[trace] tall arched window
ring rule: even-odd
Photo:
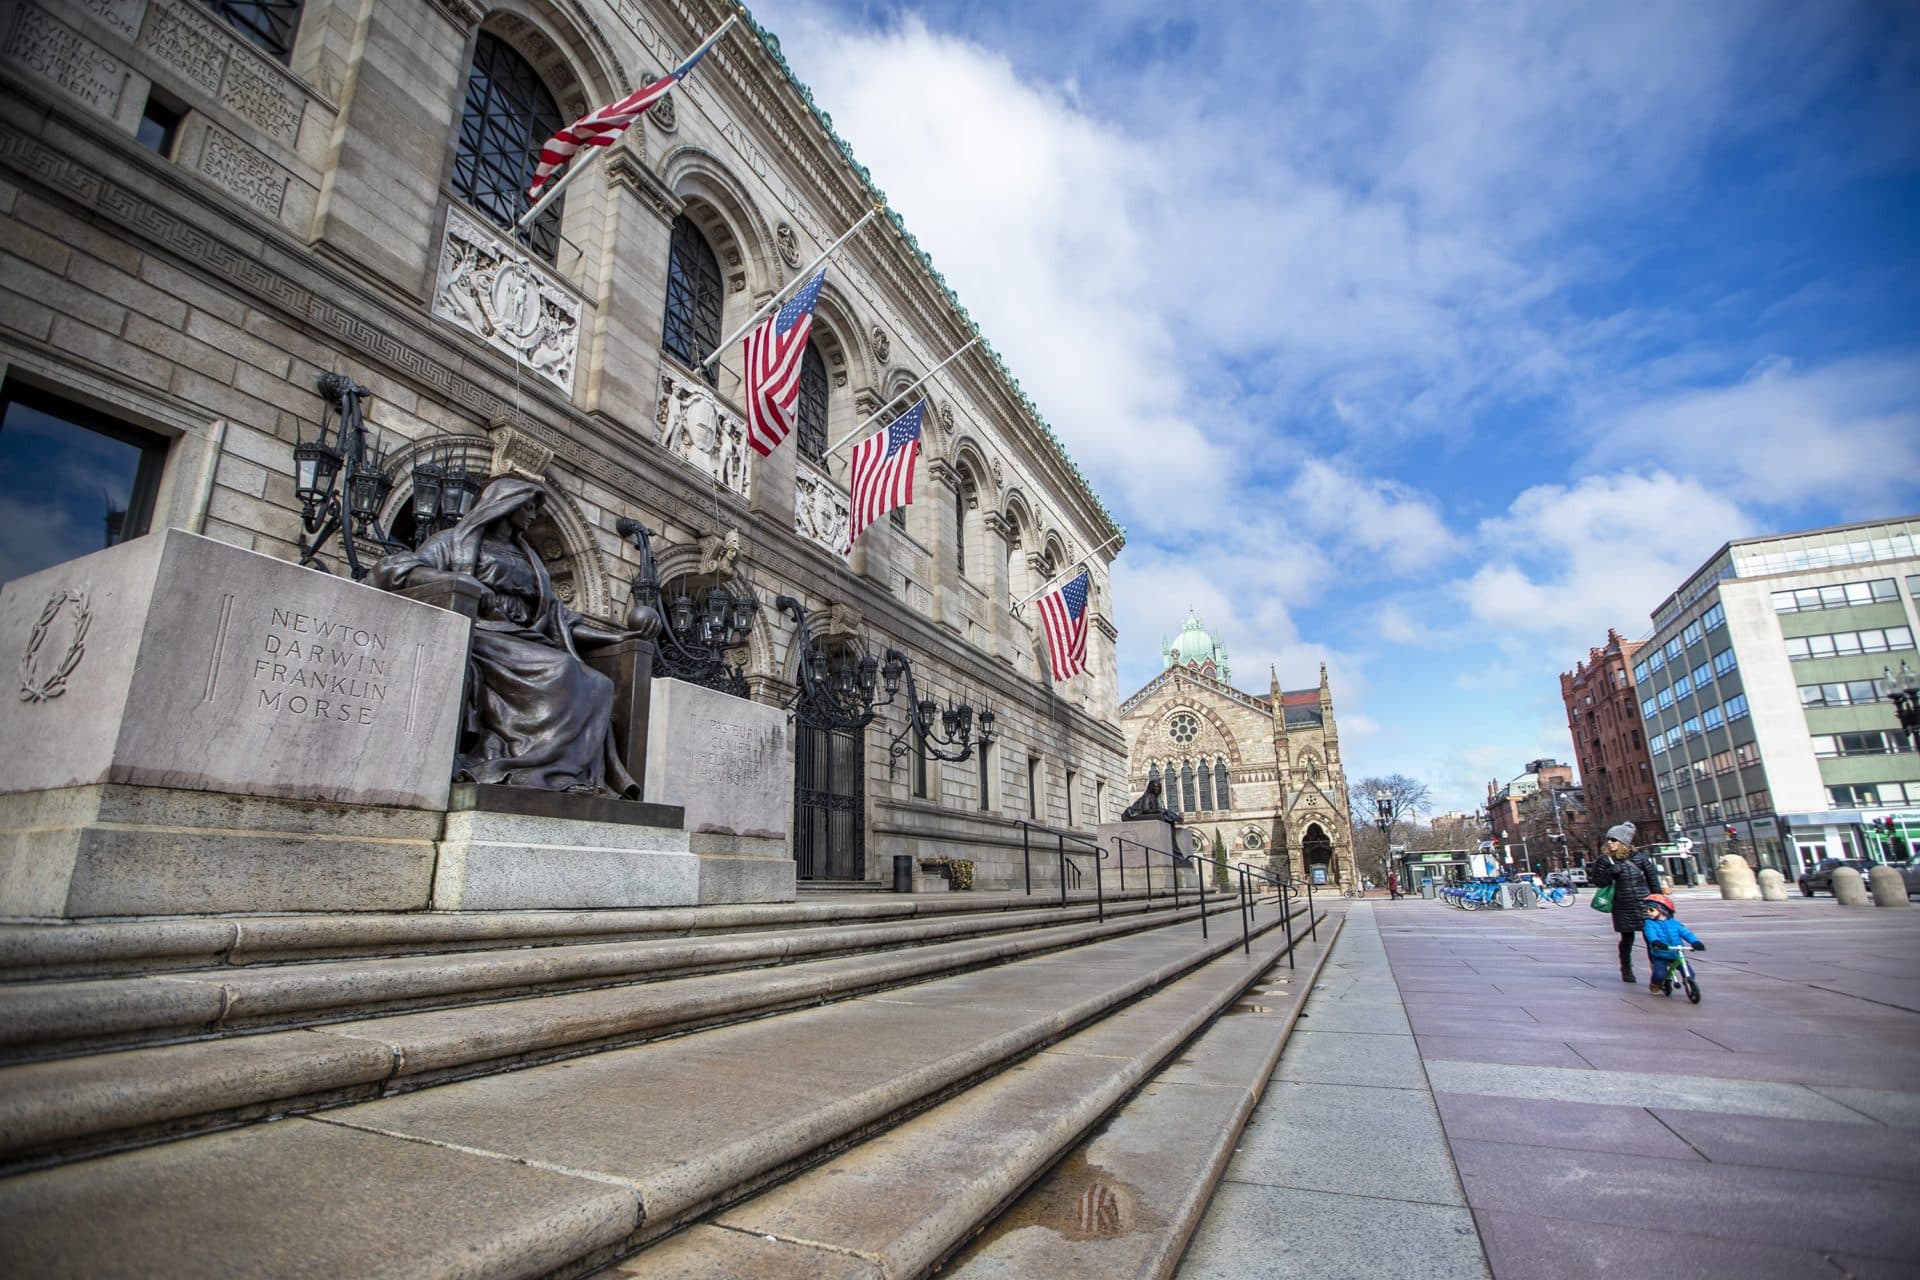
[[[1191,760],[1183,763],[1181,771],[1183,808],[1186,812],[1196,812],[1195,772]]]
[[[510,228],[527,207],[526,194],[541,147],[564,123],[554,98],[530,62],[496,35],[482,31],[476,44],[457,147],[453,178],[454,192],[502,228]],[[529,230],[528,248],[552,262],[557,252],[563,198],[546,209]]]
[[[958,572],[964,576],[967,568],[966,545],[967,523],[967,514],[969,506],[969,486],[964,479],[955,489],[955,561]]]
[[[827,425],[828,405],[828,379],[824,361],[810,340],[803,355],[798,399],[798,420],[797,424],[798,446],[803,457],[823,464],[828,443]]]
[[[1198,776],[1200,807],[1201,811],[1210,811],[1215,808],[1212,783],[1212,772],[1207,762],[1203,758],[1198,771]]]
[[[1230,797],[1228,770],[1223,760],[1217,760],[1215,764],[1215,775],[1216,779],[1215,794],[1218,808],[1222,810],[1228,810],[1232,808]]]
[[[1161,778],[1160,771],[1157,764],[1152,764],[1149,769],[1148,780],[1149,785],[1160,782]],[[1170,799],[1163,789],[1163,796],[1162,801],[1163,805],[1169,803]]]
[[[303,0],[202,0],[215,14],[257,46],[284,64],[289,61],[303,6]]]
[[[723,282],[717,258],[704,236],[690,219],[682,214],[676,218],[671,231],[665,313],[663,324],[663,348],[690,367],[711,353],[720,340],[723,297]],[[717,385],[717,363],[703,371],[708,381]]]

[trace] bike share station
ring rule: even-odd
[[[1489,869],[1492,863],[1474,850],[1413,850],[1399,849],[1396,854],[1401,882],[1409,894],[1417,892],[1424,898],[1434,898],[1443,884],[1464,884],[1474,876],[1494,874],[1491,869],[1479,870],[1483,862]]]

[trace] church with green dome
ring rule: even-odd
[[[1321,663],[1317,688],[1283,691],[1275,671],[1264,696],[1235,689],[1226,646],[1191,609],[1177,636],[1162,641],[1163,671],[1120,705],[1121,728],[1127,744],[1130,791],[1138,795],[1151,781],[1161,782],[1166,803],[1181,813],[1206,850],[1223,849],[1229,861],[1250,864],[1336,889],[1358,890],[1347,790],[1329,674]]]

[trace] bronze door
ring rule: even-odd
[[[852,880],[864,878],[864,728],[830,729],[802,723],[797,724],[795,771],[796,798],[794,844],[797,877],[802,880]]]

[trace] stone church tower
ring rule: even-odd
[[[1347,790],[1328,674],[1322,663],[1318,689],[1284,691],[1272,670],[1266,695],[1249,694],[1233,687],[1226,649],[1191,612],[1177,637],[1162,647],[1166,669],[1120,705],[1121,727],[1128,747],[1129,790],[1136,795],[1153,779],[1161,781],[1170,805],[1179,809],[1209,851],[1217,833],[1230,861],[1251,863],[1338,888],[1357,888]]]

